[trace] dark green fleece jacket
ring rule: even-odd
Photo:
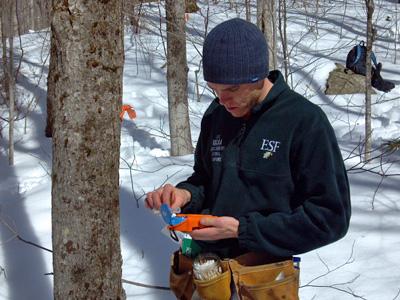
[[[192,196],[190,201],[182,211],[186,213],[205,213],[220,216],[232,216],[239,220],[239,239],[227,239],[210,242],[199,242],[204,251],[212,251],[223,257],[232,257],[250,251],[265,252],[272,256],[285,257],[309,251],[333,242],[344,236],[348,228],[350,216],[350,206],[349,185],[344,165],[334,132],[324,113],[320,108],[290,89],[285,82],[280,72],[274,70],[268,77],[274,85],[264,100],[253,109],[249,119],[235,118],[216,100],[211,103],[202,120],[200,136],[196,148],[194,170],[193,175],[176,186],[189,190]]]

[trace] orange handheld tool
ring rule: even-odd
[[[204,228],[208,226],[200,225],[200,219],[205,217],[214,218],[216,217],[211,215],[193,214],[174,214],[171,209],[167,204],[162,204],[160,209],[163,218],[165,222],[169,225],[167,229],[177,231],[189,233],[196,229]]]

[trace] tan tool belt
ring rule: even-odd
[[[217,277],[210,280],[204,280],[200,281],[193,278],[193,261],[179,252],[175,252],[172,257],[170,275],[170,286],[177,299],[186,300],[191,299],[195,289],[202,300],[227,300],[231,299],[231,281],[233,281],[236,292],[240,299],[245,300],[298,300],[299,280],[299,270],[294,267],[291,259],[271,263],[271,257],[258,253],[251,252],[240,256],[234,259],[226,259],[222,261],[222,273]]]

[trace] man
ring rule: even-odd
[[[285,258],[312,250],[335,241],[344,236],[348,228],[350,216],[350,201],[348,181],[340,151],[332,127],[321,109],[290,89],[285,82],[280,71],[268,71],[268,49],[264,36],[255,25],[240,19],[231,19],[216,26],[206,37],[203,49],[203,67],[204,79],[217,96],[203,116],[200,135],[196,149],[193,175],[175,187],[169,184],[147,194],[146,205],[152,209],[158,209],[163,202],[174,208],[182,208],[183,213],[196,213],[211,214],[220,218],[202,218],[202,224],[209,227],[193,231],[190,236],[201,246],[202,251],[216,253],[222,258],[233,258],[248,252],[264,253],[277,258]]]

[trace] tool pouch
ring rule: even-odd
[[[253,257],[245,255],[229,262],[237,293],[242,300],[279,300],[283,299],[288,300],[298,300],[299,278],[299,270],[294,268],[292,260],[287,260],[274,263],[260,264]]]
[[[196,290],[201,299],[208,300],[229,300],[231,296],[231,287],[230,289],[231,281],[231,274],[227,260],[221,262],[222,273],[215,277],[209,280],[198,280],[194,278],[194,282],[196,287]]]
[[[193,260],[183,255],[180,251],[176,251],[171,257],[170,282],[170,287],[172,291],[178,299],[183,300],[190,300],[192,297],[195,288],[193,282]]]

